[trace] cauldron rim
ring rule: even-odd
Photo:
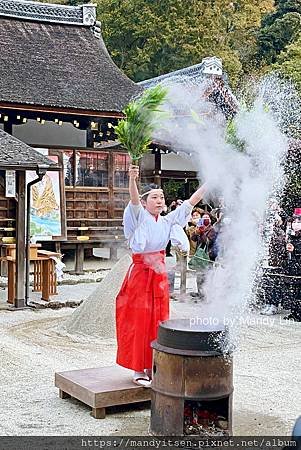
[[[169,319],[160,323],[160,327],[161,327],[167,330],[183,332],[200,333],[220,333],[227,332],[227,327],[224,325],[213,326],[215,325],[206,326],[202,327],[198,325],[194,325],[191,323],[191,319]]]
[[[224,326],[222,330],[220,326],[218,329],[200,329],[200,327],[190,327],[190,319],[172,319],[162,322],[159,326],[157,339],[152,346],[154,349],[154,345],[161,345],[161,352],[163,348],[175,349],[183,354],[187,351],[190,353],[191,351],[196,352],[207,352],[214,353],[214,355],[223,354],[225,350],[225,343],[228,337],[228,329]]]

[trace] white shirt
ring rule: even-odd
[[[187,199],[178,208],[164,216],[159,215],[157,219],[152,215],[141,205],[134,205],[130,202],[125,209],[123,218],[124,232],[126,238],[133,253],[146,253],[160,251],[165,249],[170,238],[175,242],[182,243],[183,251],[186,245],[183,228],[189,221],[193,207]]]
[[[182,251],[188,253],[190,249],[190,247],[189,240],[182,226],[176,224],[172,226],[170,235],[171,245],[177,247]]]

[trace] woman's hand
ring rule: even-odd
[[[294,245],[290,243],[289,242],[286,246],[286,250],[290,252],[293,252],[294,250]]]
[[[202,200],[207,190],[207,183],[205,183],[200,187],[199,187],[197,191],[192,194],[189,200],[190,204],[193,206],[194,206]]]
[[[129,167],[129,177],[134,180],[138,179],[139,177],[139,166],[133,165],[131,164]]]
[[[139,175],[139,166],[134,165],[130,164],[129,169],[129,190],[131,202],[134,205],[139,205],[140,201],[139,194],[137,186],[137,182]]]

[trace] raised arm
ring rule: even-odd
[[[140,201],[139,194],[137,186],[137,180],[139,176],[139,166],[134,165],[130,165],[129,170],[129,191],[131,203],[134,205],[139,205]]]
[[[202,200],[206,191],[206,183],[199,187],[196,192],[193,193],[189,199],[189,201],[192,206],[194,206]]]

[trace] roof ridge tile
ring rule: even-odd
[[[0,5],[0,16],[11,17],[36,21],[60,23],[83,26],[91,26],[95,25],[96,19],[96,5],[92,4],[86,4],[78,6],[72,6],[62,5],[25,0],[1,0]]]

